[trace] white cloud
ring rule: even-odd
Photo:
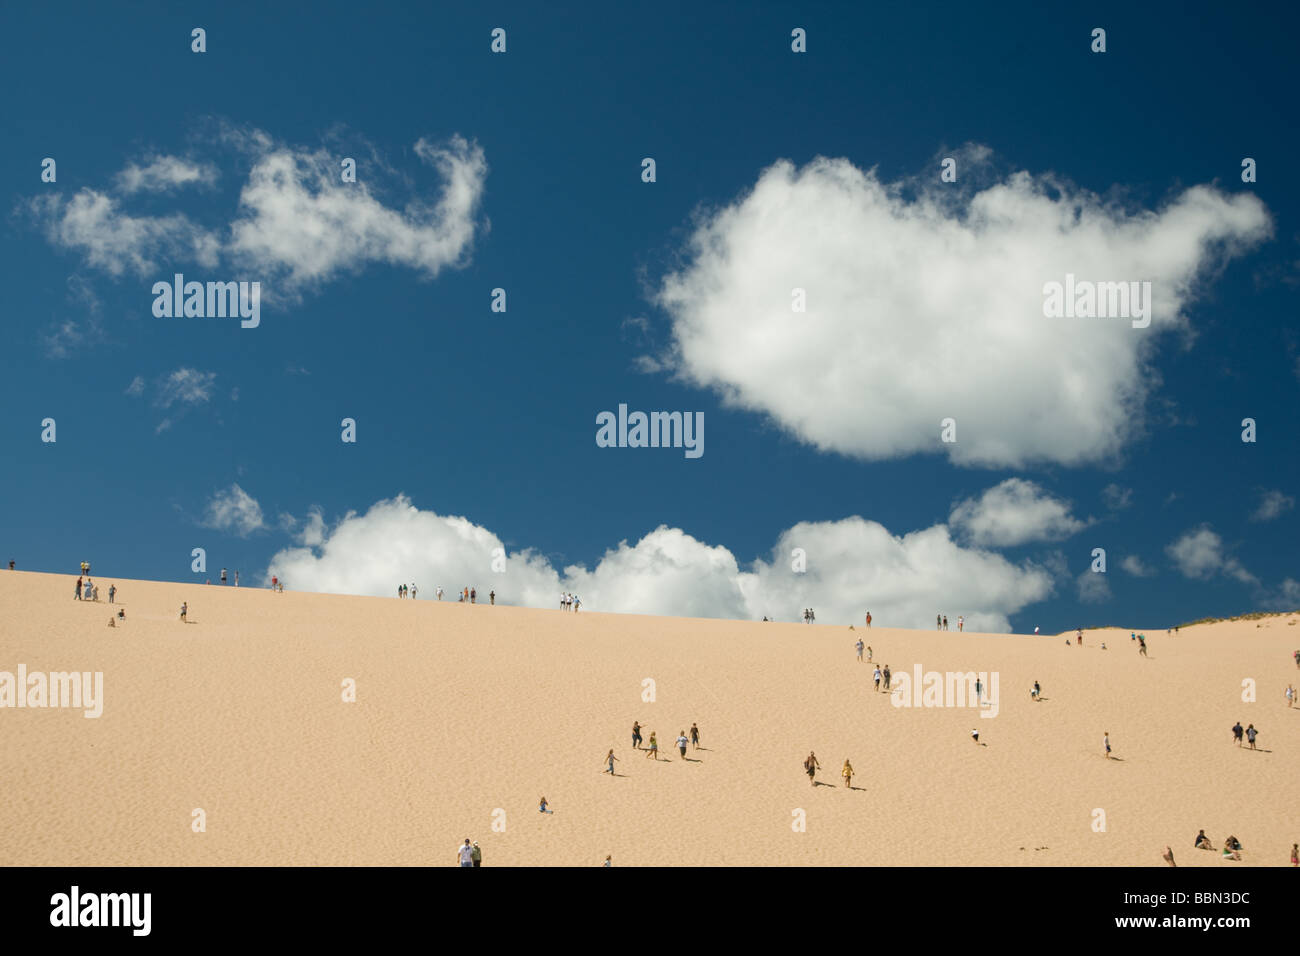
[[[727,206],[701,214],[689,242],[686,264],[663,278],[655,298],[673,319],[673,347],[665,357],[685,382],[715,388],[730,405],[765,413],[794,436],[817,448],[871,460],[938,452],[960,465],[1015,466],[1037,461],[1074,465],[1113,457],[1142,425],[1144,397],[1159,380],[1146,364],[1162,333],[1186,326],[1183,311],[1199,293],[1198,280],[1271,234],[1271,218],[1257,197],[1198,186],[1185,190],[1159,211],[1131,210],[1045,177],[1021,173],[973,194],[926,182],[887,184],[843,159],[818,158],[802,169],[782,160],[761,173],[754,188]],[[1043,315],[1044,283],[1064,280],[1067,272],[1092,281],[1151,281],[1156,305],[1149,329],[1134,329],[1126,319],[1048,319]],[[956,443],[940,442],[940,421],[956,419]],[[807,312],[792,312],[792,289],[806,289]]]
[[[466,262],[476,234],[487,227],[477,217],[488,169],[482,148],[458,135],[439,145],[422,138],[413,145],[417,158],[438,172],[443,182],[438,194],[416,195],[399,210],[381,203],[363,175],[355,183],[343,183],[338,155],[326,149],[311,150],[279,144],[262,131],[225,128],[218,141],[246,152],[253,166],[239,196],[239,209],[228,227],[216,234],[180,213],[139,216],[124,210],[118,198],[86,187],[68,200],[58,195],[39,196],[26,204],[52,245],[81,253],[88,264],[117,278],[125,273],[165,278],[191,264],[214,269],[224,262],[261,280],[264,299],[280,293],[295,299],[303,289],[377,262],[408,267],[429,278]],[[215,165],[163,155],[141,165],[131,162],[114,180],[124,197],[143,192],[164,192],[187,184],[212,184],[218,175]],[[377,158],[368,168],[391,173]]]
[[[1272,521],[1295,506],[1295,499],[1277,490],[1268,490],[1262,494],[1260,503],[1256,511],[1251,516],[1251,521]]]
[[[1300,609],[1300,581],[1290,578],[1285,578],[1274,594],[1270,595],[1267,601],[1268,606],[1273,609],[1290,611]]]
[[[1136,555],[1128,555],[1120,563],[1121,568],[1129,574],[1138,577],[1148,577],[1156,575],[1156,571],[1148,566]]]
[[[284,549],[272,557],[267,575],[277,574],[298,590],[389,595],[403,582],[413,582],[428,596],[440,584],[449,594],[468,584],[484,593],[494,588],[503,603],[553,608],[561,591],[575,592],[589,610],[702,617],[797,619],[803,607],[815,607],[820,622],[857,623],[868,609],[882,626],[925,627],[937,611],[964,615],[971,630],[1007,631],[1010,614],[1051,594],[1051,574],[1031,565],[1014,565],[998,555],[957,545],[942,525],[896,537],[876,523],[855,517],[832,522],[801,523],[780,534],[768,560],[760,559],[744,570],[726,547],[707,545],[682,530],[660,526],[633,544],[623,542],[606,552],[593,569],[574,564],[559,570],[533,549],[509,553],[505,574],[492,573],[494,550],[505,546],[496,535],[462,517],[443,516],[416,508],[404,495],[374,504],[363,516],[352,512],[323,532],[317,545]],[[807,557],[806,573],[791,570],[791,551],[802,547]]]
[[[117,176],[116,183],[118,190],[129,195],[140,191],[165,192],[187,185],[211,185],[218,179],[217,168],[209,164],[194,162],[174,156],[154,156],[143,166],[131,161]]]
[[[156,403],[159,407],[170,408],[173,404],[194,405],[207,403],[211,398],[217,374],[186,367],[181,367],[168,374],[159,382]]]
[[[160,259],[196,262],[205,266],[216,266],[220,242],[209,232],[179,213],[163,216],[133,216],[123,211],[115,198],[85,187],[68,200],[58,195],[43,196],[31,201],[30,208],[44,224],[46,238],[51,244],[80,252],[88,264],[117,277],[128,271],[143,276],[158,272]]]
[[[232,484],[229,488],[218,492],[209,500],[203,526],[219,530],[228,531],[241,537],[245,537],[264,526],[262,510],[258,502],[244,491],[238,484]]]
[[[1206,524],[1185,533],[1166,548],[1166,553],[1175,563],[1182,574],[1191,579],[1208,580],[1220,574],[1225,575],[1241,582],[1256,586],[1260,583],[1257,578],[1241,565],[1237,559],[1226,554],[1221,537]]]
[[[138,396],[142,395],[145,389],[145,384],[144,379],[137,374],[125,390],[125,394],[133,396]]]
[[[1069,503],[1053,497],[1032,481],[1010,478],[987,490],[977,499],[967,499],[955,505],[949,519],[949,524],[968,541],[976,546],[995,547],[1008,547],[1035,541],[1058,540],[1075,534],[1089,524],[1073,517]]]
[[[1077,595],[1080,601],[1086,603],[1102,603],[1111,599],[1112,594],[1110,586],[1105,574],[1088,569],[1081,573],[1076,580]]]
[[[482,148],[458,136],[438,147],[421,138],[414,147],[418,158],[437,169],[444,180],[443,191],[434,205],[416,199],[400,211],[383,206],[373,195],[363,177],[354,183],[342,183],[338,156],[323,150],[312,152],[261,142],[262,153],[257,159],[240,196],[241,215],[231,225],[230,253],[247,269],[273,268],[290,291],[327,280],[340,272],[354,272],[373,262],[405,266],[433,277],[446,267],[463,264],[476,233],[476,215],[488,169]]]

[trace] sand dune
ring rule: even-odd
[[[0,571],[0,671],[103,671],[103,715],[93,720],[71,709],[0,709],[0,846],[9,865],[453,864],[455,847],[468,835],[483,846],[484,865],[597,865],[610,853],[616,865],[1157,865],[1167,843],[1181,866],[1281,865],[1300,836],[1300,707],[1288,710],[1282,692],[1300,676],[1290,654],[1300,645],[1300,614],[1147,632],[1150,657],[1140,658],[1126,631],[1090,631],[1083,648],[1066,647],[1063,638],[660,618],[418,601],[306,594],[97,578],[100,604],[73,601],[74,577]],[[998,672],[999,713],[984,719],[972,708],[900,708],[871,687],[871,667],[854,660],[858,635],[898,674],[913,670]],[[1242,864],[1190,847],[1200,827],[1218,844],[1231,832],[1246,846]],[[629,747],[633,720],[658,733],[663,757],[657,764]],[[695,721],[705,748],[682,763],[671,741]],[[1228,728],[1238,719],[1260,729],[1259,753],[1234,747]],[[105,596],[111,580],[128,615],[124,627],[109,629]],[[815,749],[828,785],[811,788],[800,764]],[[857,772],[854,792],[843,788],[838,769],[847,756]],[[616,778],[601,773],[610,746],[620,759]],[[1257,681],[1258,702],[1242,702],[1242,681]],[[356,703],[342,702],[344,679],[356,680]],[[190,829],[195,807],[206,813],[206,833]],[[1103,759],[1104,730],[1120,760]],[[645,679],[654,680],[655,701],[642,702]],[[806,832],[792,830],[796,810],[806,813]],[[177,620],[181,601],[189,602],[191,624]],[[1105,812],[1105,832],[1093,831],[1097,809]],[[544,793],[555,814],[537,813]],[[1035,679],[1047,699],[1030,701]]]

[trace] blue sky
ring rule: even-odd
[[[1196,6],[935,6],[761,5],[453,9],[235,3],[194,7],[70,5],[57,19],[35,7],[0,11],[0,77],[7,91],[0,242],[5,281],[0,549],[22,569],[71,572],[85,559],[102,575],[193,582],[239,567],[247,584],[276,569],[296,589],[390,594],[399,582],[496,590],[504,602],[548,605],[575,589],[590,609],[793,619],[812,605],[820,622],[924,625],[939,610],[994,630],[1129,622],[1138,627],[1300,604],[1295,557],[1300,337],[1292,56],[1293,12],[1265,5],[1248,16]],[[1152,280],[1154,320],[1044,318],[1041,285],[1070,272],[1100,281]],[[196,281],[260,281],[261,323],[153,316],[153,284],[178,272]],[[597,447],[595,416],[618,407],[704,413],[706,450]],[[957,183],[939,182],[942,158],[957,159]],[[941,443],[939,420],[956,418],[957,442]],[[337,175],[342,157],[357,159],[356,184]],[[1257,160],[1258,182],[1241,182],[1242,158]],[[1093,548],[1106,549],[1106,575],[1091,574]],[[357,442],[340,441],[342,418],[357,420]],[[1092,28],[1106,29],[1106,53],[1090,52]],[[793,28],[807,30],[807,53],[791,51]],[[207,573],[190,570],[194,547],[206,549]],[[206,30],[206,53],[191,52],[192,28]],[[507,311],[490,311],[492,289],[506,289]],[[1257,442],[1241,441],[1244,417],[1257,420]],[[40,441],[44,418],[56,419],[57,442]],[[792,288],[806,289],[807,312],[792,311]],[[41,182],[43,158],[56,160],[57,181]],[[489,50],[495,27],[506,30],[506,52]],[[642,158],[656,160],[656,182],[642,182]],[[496,546],[508,555],[504,574],[489,566]]]

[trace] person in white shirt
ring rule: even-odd
[[[473,848],[470,841],[467,837],[462,845],[458,849],[459,866],[463,867],[473,867]]]
[[[443,590],[440,585],[436,589],[436,596],[438,601],[442,600]]]

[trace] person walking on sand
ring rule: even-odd
[[[180,612],[180,619],[183,623],[187,621],[187,602],[183,602]]]
[[[873,649],[869,644],[866,649],[867,662],[871,662],[873,657]]]
[[[608,752],[606,757],[607,771],[611,776],[615,776],[615,762],[619,759],[615,757],[612,747]]]
[[[472,852],[471,856],[473,867],[481,867],[482,859],[482,853],[479,845],[476,840],[472,845]]]
[[[948,632],[949,628],[948,620],[946,614],[943,617],[943,630]]]
[[[889,665],[886,663],[883,670],[883,675],[884,691],[889,692],[891,688],[891,681],[892,677]]]
[[[687,749],[689,742],[689,740],[684,729],[679,732],[679,737],[675,740],[679,749],[680,756],[682,760],[686,760]]]
[[[494,607],[495,601],[495,590],[491,590],[489,595],[490,599],[490,605]]]
[[[979,677],[977,676],[974,687],[977,705],[982,702],[983,685]]]
[[[868,610],[865,617],[865,623],[867,628],[870,628],[872,624],[872,614]]]
[[[634,749],[639,750],[642,741],[641,726],[638,721],[635,721],[632,729],[632,740]]]
[[[1296,693],[1294,686],[1288,685],[1285,694],[1288,708],[1292,707],[1295,701]]]
[[[1249,724],[1245,732],[1249,745],[1249,749],[1256,750],[1256,739],[1258,731],[1254,728],[1253,724]]]
[[[938,614],[936,616],[936,630],[942,630],[942,616]]]
[[[239,571],[236,569],[234,579],[234,586],[237,587],[239,586]]]
[[[851,790],[852,788],[851,782],[853,774],[853,769],[849,760],[846,757],[841,773],[845,783],[845,787]]]
[[[1041,690],[1039,682],[1035,680],[1031,693],[1031,699],[1037,702],[1040,700]]]
[[[959,628],[959,632],[962,632],[964,627],[964,616],[959,616],[958,621]]]
[[[460,867],[473,868],[473,850],[470,839],[466,838],[463,844],[457,849],[457,856]]]
[[[223,586],[227,584],[227,570],[223,567],[220,574],[220,581]]]
[[[694,750],[699,750],[699,742],[700,734],[699,729],[696,723],[693,723],[690,732],[691,741]]]
[[[115,603],[115,599],[116,589],[115,585],[110,585],[108,592],[108,599],[110,604]]]
[[[1144,657],[1147,656],[1147,647],[1145,641],[1144,635],[1138,637],[1139,647],[1139,654]]]
[[[443,590],[441,586],[436,586],[436,599],[441,602],[443,595]]]
[[[75,600],[82,600],[83,579],[79,577],[76,583],[75,594]]]
[[[413,582],[410,588],[411,599],[415,600],[417,593],[417,587]]]
[[[804,768],[810,780],[810,785],[816,787],[815,774],[820,767],[814,752],[811,752],[804,762]]]
[[[649,738],[648,744],[647,757],[648,757],[657,761],[657,755],[658,749],[656,733],[652,731]]]
[[[471,588],[470,593],[470,603],[475,605],[476,601],[476,588]]]
[[[875,691],[878,693],[880,689],[880,685],[882,677],[881,671],[879,665],[876,665],[873,676],[875,687]]]
[[[1104,731],[1104,746],[1106,759],[1111,759],[1111,754],[1112,750],[1108,735],[1108,731]]]
[[[859,638],[855,645],[857,653],[857,660],[861,663],[863,660],[864,642]]]
[[[1243,735],[1244,731],[1238,720],[1232,728],[1233,737],[1237,746],[1240,747],[1242,744]]]

